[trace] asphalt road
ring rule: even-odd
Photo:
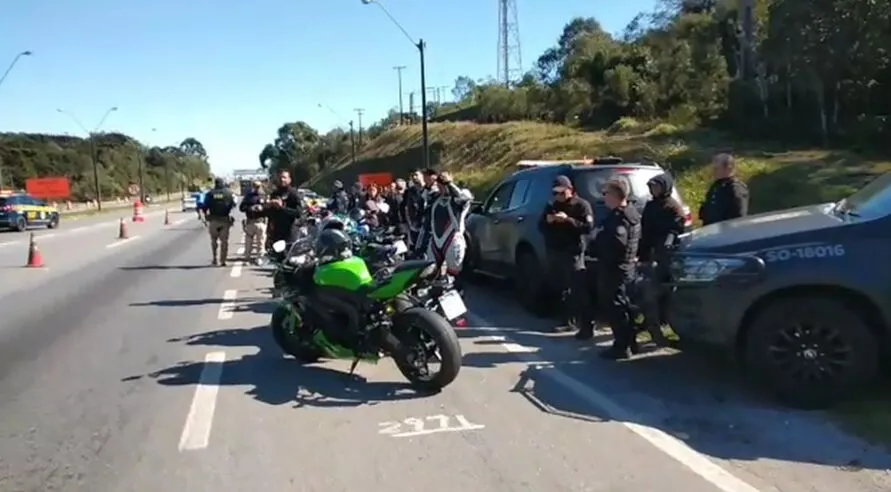
[[[546,334],[548,322],[529,318],[490,287],[471,290],[472,327],[461,331],[466,364],[456,382],[437,396],[413,394],[391,362],[359,366],[360,379],[345,376],[349,363],[335,362],[305,367],[282,357],[267,334],[269,278],[260,270],[239,266],[210,268],[208,240],[193,214],[173,214],[174,225],[163,227],[161,215],[130,227],[131,241],[117,243],[115,224],[97,222],[88,229],[62,229],[39,243],[48,266],[45,270],[21,269],[26,251],[20,245],[0,247],[3,280],[0,289],[0,488],[3,492],[60,491],[120,492],[192,491],[457,491],[764,491],[886,491],[891,489],[891,456],[840,433],[817,416],[783,411],[739,390],[730,376],[703,376],[712,366],[681,354],[657,353],[619,365],[598,360],[594,345]],[[232,252],[237,255],[241,240],[234,234]]]

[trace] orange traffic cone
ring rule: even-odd
[[[34,233],[31,233],[30,236],[28,256],[26,267],[33,268],[41,268],[45,266],[43,261],[42,256],[37,246]]]
[[[170,222],[169,209],[165,209],[164,224],[165,225],[170,225]]]
[[[119,230],[119,234],[118,239],[127,239],[128,237],[128,232],[126,223],[124,219],[125,218],[120,218]]]

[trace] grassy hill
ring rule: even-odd
[[[752,195],[752,211],[757,212],[841,198],[875,176],[891,170],[891,160],[836,150],[789,148],[779,143],[749,142],[734,139],[714,130],[683,131],[668,124],[645,124],[624,117],[606,131],[584,131],[560,125],[524,122],[485,125],[467,122],[430,124],[431,162],[434,166],[451,172],[481,197],[521,159],[567,159],[605,155],[617,155],[627,159],[650,158],[672,169],[688,203],[695,211],[711,178],[709,167],[711,156],[718,152],[731,152],[737,157],[741,175],[748,181]],[[361,173],[390,172],[397,176],[405,176],[412,170],[422,166],[421,129],[418,124],[388,130],[362,148],[354,166],[347,161],[316,177],[310,184],[325,194],[334,178],[353,183]]]
[[[189,154],[177,147],[158,148],[146,146],[129,136],[117,133],[106,133],[97,136],[94,141],[95,154],[99,172],[101,193],[104,199],[111,199],[127,196],[128,185],[139,182],[139,167],[144,167],[144,185],[147,192],[157,195],[170,191],[179,191],[181,187],[206,182],[210,175],[209,164],[201,156]],[[19,133],[0,133],[0,163],[4,186],[13,189],[23,189],[27,179],[33,177],[55,177],[64,176],[70,179],[73,200],[95,199],[90,141],[86,139],[72,136]]]

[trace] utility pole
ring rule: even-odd
[[[363,132],[362,117],[364,112],[364,108],[357,108],[353,110],[358,114],[358,146],[361,147],[363,142]]]
[[[407,67],[405,66],[396,66],[392,68],[397,71],[398,81],[399,107],[399,125],[401,126],[404,122],[403,99],[402,71]]]
[[[409,105],[410,122],[414,123],[415,106],[414,102],[415,92],[413,91],[409,93]]]
[[[355,141],[354,122],[355,121],[351,120],[349,122],[350,133],[351,155],[351,161],[354,165],[356,161],[356,145]]]
[[[740,62],[741,61],[739,74],[742,80],[747,80],[754,76],[755,59],[754,48],[754,0],[738,0],[738,7],[741,14],[741,33],[742,37]]]

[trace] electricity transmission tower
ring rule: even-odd
[[[516,0],[498,0],[498,26],[499,30],[498,43],[497,77],[506,85],[522,76],[522,66],[518,20]]]

